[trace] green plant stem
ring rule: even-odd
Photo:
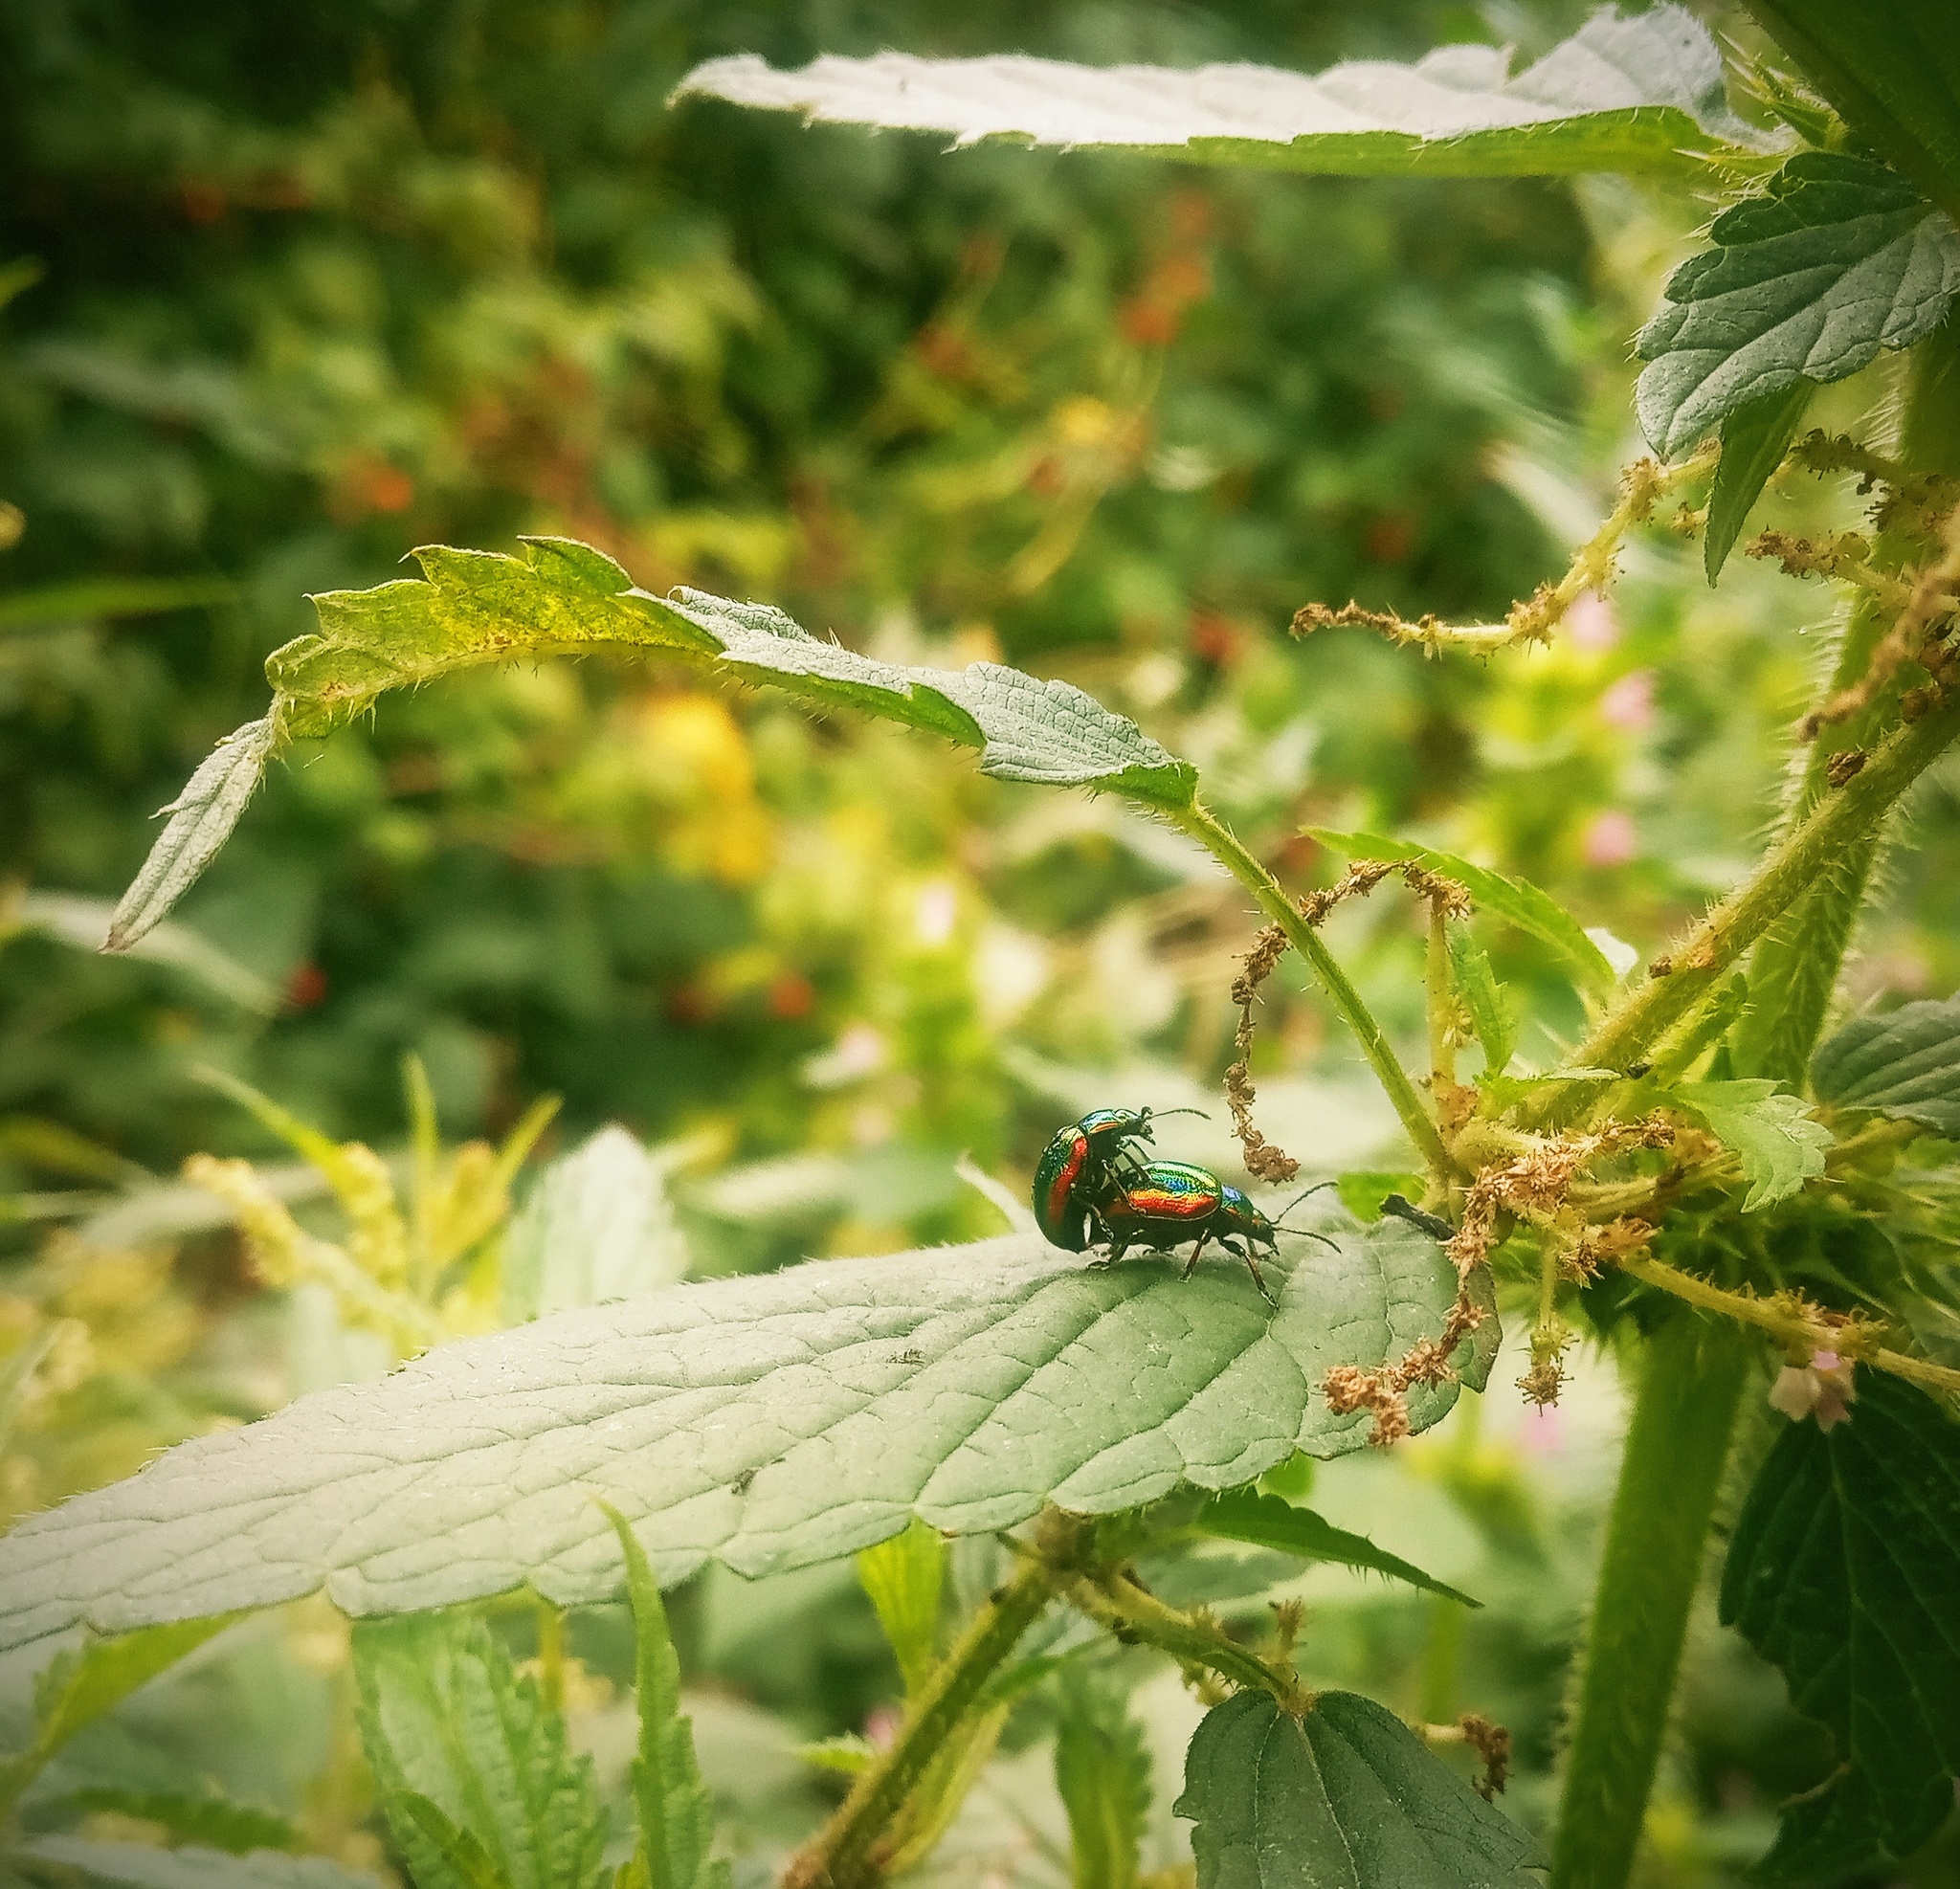
[[[1431,901],[1426,958],[1426,976],[1432,1091],[1439,1105],[1449,1090],[1455,1087],[1455,1060],[1452,1033],[1455,1002],[1452,970],[1448,947],[1447,912],[1439,901]]]
[[[1835,862],[1862,844],[1903,793],[1960,734],[1960,695],[1935,703],[1919,721],[1901,727],[1875,751],[1860,772],[1831,793],[1774,847],[1745,885],[1716,907],[1669,954],[1666,975],[1650,974],[1612,1010],[1587,1041],[1571,1054],[1574,1064],[1623,1070],[1698,1005],[1722,976]],[[1532,1126],[1555,1124],[1589,1098],[1584,1084],[1564,1083],[1551,1090],[1532,1112]]]
[[[1079,1575],[1067,1581],[1060,1590],[1068,1602],[1119,1635],[1144,1640],[1186,1663],[1203,1666],[1236,1683],[1269,1692],[1287,1711],[1303,1711],[1311,1700],[1290,1669],[1270,1664],[1213,1624],[1172,1609],[1123,1576]]]
[[[912,1790],[980,1696],[986,1684],[1052,1596],[1054,1578],[1046,1564],[1029,1559],[1011,1581],[981,1608],[964,1635],[921,1689],[893,1745],[858,1777],[835,1813],[791,1861],[783,1878],[784,1889],[853,1889],[877,1881],[881,1872],[877,1847]]]
[[[559,1608],[547,1600],[540,1598],[537,1604],[539,1687],[542,1701],[547,1711],[556,1714],[563,1711],[565,1691],[566,1651],[565,1615]]]
[[[1217,858],[1254,896],[1262,910],[1307,961],[1326,993],[1349,1026],[1407,1131],[1430,1168],[1439,1176],[1459,1171],[1407,1071],[1402,1067],[1380,1026],[1341,967],[1272,875],[1202,803],[1194,799],[1187,810],[1160,810]]]
[[[1628,1433],[1593,1607],[1555,1836],[1551,1889],[1624,1889],[1634,1862],[1741,1392],[1749,1369],[1748,1339],[1733,1325],[1685,1315],[1669,1322],[1648,1342],[1644,1370]]]

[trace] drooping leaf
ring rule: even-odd
[[[1765,1078],[1679,1082],[1664,1093],[1738,1156],[1750,1189],[1742,1206],[1745,1213],[1767,1207],[1795,1191],[1807,1178],[1822,1173],[1833,1137],[1829,1129],[1812,1118],[1807,1104]]]
[[[69,1817],[103,1811],[158,1824],[180,1842],[242,1856],[257,1850],[295,1852],[304,1848],[300,1833],[286,1818],[260,1807],[209,1794],[127,1789],[114,1786],[91,1786],[37,1801],[36,1810],[43,1818]]]
[[[1306,833],[1320,843],[1351,857],[1411,861],[1454,879],[1467,888],[1478,906],[1490,916],[1527,933],[1553,950],[1578,983],[1587,989],[1610,990],[1617,979],[1614,967],[1584,928],[1548,895],[1529,882],[1480,867],[1454,855],[1369,833],[1344,833],[1310,827]]]
[[[798,72],[777,72],[753,56],[714,59],[691,72],[679,90],[833,122],[948,133],[964,145],[991,137],[1072,148],[1105,146],[1208,163],[1347,174],[1518,175],[1606,170],[1675,172],[1693,167],[1697,154],[1748,162],[1759,156],[1752,137],[1724,100],[1721,56],[1704,29],[1681,7],[1664,4],[1629,18],[1607,7],[1539,61],[1514,76],[1503,49],[1471,43],[1442,47],[1412,67],[1372,60],[1339,65],[1317,77],[1239,64],[1183,71],[1135,66],[1101,69],[1020,56],[934,60],[887,52],[867,59],[823,56]]]
[[[728,1863],[709,1857],[714,1832],[712,1799],[700,1775],[690,1720],[680,1712],[679,1664],[669,1633],[663,1600],[645,1552],[618,1510],[605,1509],[621,1546],[635,1633],[635,1681],[638,1740],[631,1775],[639,1834],[634,1861],[644,1889],[727,1889]]]
[[[1378,1546],[1367,1537],[1336,1527],[1314,1511],[1299,1507],[1275,1495],[1236,1489],[1210,1500],[1192,1523],[1202,1533],[1280,1550],[1314,1561],[1329,1562],[1381,1573],[1474,1608],[1482,1604]]]
[[[1056,1783],[1070,1823],[1072,1889],[1134,1889],[1139,1875],[1141,1847],[1150,1800],[1150,1760],[1142,1726],[1130,1713],[1124,1693],[1105,1679],[1070,1668],[1061,1674],[1055,1761]]]
[[[140,1845],[92,1841],[65,1835],[43,1835],[25,1839],[0,1855],[0,1863],[12,1856],[76,1873],[87,1881],[129,1889],[383,1889],[378,1878],[319,1856],[298,1856],[268,1850],[236,1856],[218,1850],[187,1847],[167,1850]]]
[[[257,786],[274,746],[275,727],[272,716],[247,723],[224,738],[193,773],[181,794],[161,811],[168,819],[137,876],[114,910],[102,948],[111,952],[125,950],[162,921],[205,869],[229,835]]]
[[[198,576],[146,578],[97,577],[57,582],[0,594],[0,633],[53,625],[191,609],[235,601],[237,589],[224,577]]]
[[[505,1318],[513,1323],[546,1314],[635,1297],[676,1282],[687,1270],[688,1254],[667,1192],[665,1164],[616,1123],[600,1129],[578,1148],[553,1162],[539,1178],[506,1232],[503,1280]]]
[[[321,1589],[358,1615],[437,1606],[532,1585],[562,1605],[616,1593],[619,1557],[586,1491],[598,1488],[627,1513],[667,1584],[714,1558],[747,1575],[849,1555],[920,1519],[951,1534],[1011,1527],[1052,1499],[1080,1513],[1105,1513],[1159,1499],[1182,1482],[1217,1490],[1244,1483],[1299,1448],[1325,1457],[1365,1446],[1369,1415],[1335,1416],[1319,1390],[1331,1365],[1377,1366],[1438,1330],[1456,1291],[1456,1273],[1434,1240],[1399,1220],[1329,1232],[1334,1249],[1282,1233],[1269,1308],[1240,1266],[1208,1263],[1188,1282],[1170,1259],[1135,1257],[1104,1270],[1023,1236],[695,1284],[436,1349],[379,1383],[317,1391],[258,1423],[177,1446],[135,1478],[27,1520],[0,1542],[0,1642],[11,1644],[88,1620],[121,1626],[283,1601]],[[1456,1364],[1466,1383],[1483,1381],[1500,1333],[1494,1314],[1464,1343]],[[1455,1403],[1455,1385],[1412,1397],[1416,1427],[1434,1423]]]
[[[1664,305],[1637,337],[1637,350],[1649,364],[1637,381],[1637,407],[1642,430],[1662,457],[1675,456],[1741,407],[1789,390],[1796,382],[1832,383],[1865,366],[1883,348],[1906,347],[1938,325],[1960,283],[1960,232],[1902,178],[1868,158],[1809,150],[1790,158],[1763,192],[1723,212],[1710,228],[1711,247],[1687,259],[1668,279]]]
[[[1788,1879],[1803,1878],[1819,1860],[1855,1851],[1864,1830],[1902,1858],[1925,1841],[1950,1811],[1960,1756],[1960,1428],[1927,1394],[1892,1376],[1860,1366],[1850,1418],[1826,1432],[1810,1420],[1788,1425],[1757,1473],[1732,1538],[1721,1588],[1721,1616],[1782,1670],[1797,1710],[1829,1725],[1847,1774],[1790,1815],[1771,1863]]]
[[[33,1698],[34,1739],[27,1751],[0,1760],[0,1815],[17,1800],[21,1791],[67,1742],[230,1623],[216,1609],[210,1617],[152,1625],[112,1637],[91,1638],[59,1654],[35,1679]]]
[[[187,926],[161,921],[146,927],[143,934],[122,946],[133,958],[167,966],[242,1008],[266,1015],[278,1011],[283,1000],[278,989]],[[92,952],[101,949],[111,924],[113,910],[108,901],[75,894],[30,892],[17,902],[12,915],[23,926],[38,929],[71,946]]]
[[[1911,1003],[1886,1013],[1854,1018],[1819,1044],[1811,1063],[1813,1089],[1820,1100],[1838,1107],[1872,1109],[1894,1118],[1909,1120],[1949,1138],[1960,1137],[1960,997]]]
[[[1766,482],[1781,463],[1815,393],[1815,382],[1799,377],[1784,388],[1735,407],[1722,421],[1720,456],[1710,490],[1704,534],[1704,570],[1710,586],[1714,584]]]
[[[1446,922],[1447,947],[1457,990],[1468,1011],[1489,1072],[1501,1075],[1509,1062],[1516,1041],[1516,1020],[1505,994],[1498,983],[1488,959],[1466,922],[1453,918]]]
[[[1440,1762],[1401,1722],[1371,1700],[1345,1692],[1323,1693],[1303,1719],[1290,1718],[1264,1693],[1245,1691],[1210,1712],[1196,1730],[1187,1756],[1186,1787],[1174,1812],[1192,1821],[1198,1889],[1540,1889],[1533,1872],[1548,1866],[1538,1845]]]
[[[777,685],[820,707],[852,708],[930,730],[982,749],[982,771],[1013,780],[1111,788],[1169,807],[1189,804],[1195,774],[1135,726],[1073,686],[983,661],[957,672],[896,667],[813,635],[773,607],[733,602],[684,589],[668,601],[635,588],[624,570],[599,551],[565,539],[524,539],[517,556],[428,547],[416,552],[427,581],[402,580],[366,591],[325,593],[314,599],[322,629],[275,652],[266,664],[283,734],[321,734],[342,723],[388,689],[419,683],[464,667],[610,646],[652,650],[712,664],[752,682]]]
[[[858,1553],[857,1563],[859,1580],[871,1601],[896,1656],[908,1692],[915,1692],[932,1669],[947,1560],[946,1543],[936,1531],[915,1520],[904,1531]]]
[[[544,1706],[534,1683],[520,1678],[479,1617],[451,1611],[357,1625],[353,1647],[363,1745],[394,1838],[422,1889],[599,1889],[606,1823],[588,1760],[568,1751],[563,1722]]]

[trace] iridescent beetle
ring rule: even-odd
[[[1147,1107],[1140,1110],[1100,1108],[1058,1131],[1037,1162],[1032,1202],[1038,1229],[1050,1243],[1070,1252],[1084,1252],[1091,1243],[1091,1233],[1106,1239],[1109,1231],[1098,1218],[1098,1204],[1116,1178],[1141,1179],[1146,1167],[1129,1145],[1153,1141],[1152,1121],[1169,1115],[1205,1113],[1197,1109],[1152,1110]]]
[[[1277,1232],[1297,1232],[1333,1246],[1327,1236],[1310,1230],[1291,1229],[1270,1219],[1243,1193],[1202,1167],[1181,1161],[1143,1163],[1140,1176],[1112,1177],[1092,1210],[1107,1232],[1108,1256],[1103,1264],[1113,1264],[1134,1246],[1168,1250],[1190,1238],[1196,1242],[1180,1277],[1189,1279],[1208,1241],[1214,1241],[1245,1261],[1260,1293],[1270,1305],[1276,1303],[1264,1281],[1256,1249],[1262,1249],[1269,1257],[1278,1256]],[[1335,1184],[1324,1181],[1298,1196],[1285,1212],[1318,1190]]]

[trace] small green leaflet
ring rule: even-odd
[[[1745,1212],[1765,1208],[1795,1191],[1807,1178],[1822,1173],[1834,1139],[1829,1129],[1811,1117],[1808,1104],[1766,1078],[1739,1078],[1726,1080],[1682,1081],[1661,1092],[1662,1099],[1679,1104],[1737,1155],[1750,1189],[1742,1206]]]
[[[1504,876],[1450,854],[1369,833],[1346,833],[1309,827],[1305,833],[1324,846],[1351,857],[1414,862],[1460,882],[1486,915],[1523,930],[1552,949],[1584,989],[1610,990],[1618,977],[1611,962],[1585,929],[1542,890],[1522,879]]]
[[[1007,780],[1111,789],[1164,809],[1191,805],[1196,770],[1073,685],[981,661],[957,672],[885,664],[809,633],[778,610],[681,589],[666,600],[639,589],[612,558],[572,540],[524,537],[518,556],[427,546],[414,553],[426,577],[314,597],[321,629],[275,651],[265,665],[276,694],[271,711],[221,742],[168,810],[171,819],[116,912],[106,949],[123,949],[163,918],[201,873],[233,829],[274,750],[296,738],[323,737],[365,710],[389,689],[416,686],[463,668],[611,648],[654,652],[735,673],[751,683],[778,685],[818,708],[850,708],[907,723],[981,749],[981,770]]]
[[[94,1786],[37,1800],[36,1811],[41,1817],[69,1819],[102,1811],[155,1823],[182,1842],[242,1856],[257,1850],[296,1852],[304,1847],[300,1832],[285,1818],[262,1808],[212,1795]]]
[[[1873,1109],[1893,1118],[1909,1120],[1949,1138],[1960,1138],[1960,997],[1914,1003],[1885,1013],[1857,1018],[1839,1028],[1815,1052],[1811,1072],[1814,1090],[1819,1100],[1840,1108]]]
[[[937,1531],[915,1520],[904,1531],[858,1554],[858,1573],[895,1654],[908,1694],[917,1692],[933,1667],[947,1559],[946,1544]]]
[[[262,1850],[240,1856],[196,1847],[160,1849],[153,1846],[93,1841],[63,1835],[43,1835],[28,1839],[0,1854],[0,1865],[12,1856],[77,1874],[88,1881],[122,1889],[384,1889],[377,1878],[318,1856],[299,1856]]]
[[[1278,1496],[1238,1489],[1214,1498],[1199,1511],[1192,1526],[1202,1533],[1312,1559],[1377,1572],[1474,1608],[1482,1604],[1374,1545],[1369,1538],[1334,1526],[1314,1511],[1296,1506]]]
[[[231,833],[261,778],[275,743],[275,721],[269,716],[246,724],[225,737],[195,771],[179,796],[159,811],[168,819],[137,876],[114,910],[103,949],[114,953],[127,949],[162,920],[205,869]]]
[[[1870,1860],[1876,1843],[1904,1857],[1927,1839],[1950,1811],[1960,1754],[1960,1430],[1922,1390],[1860,1366],[1850,1420],[1825,1433],[1810,1420],[1787,1426],[1754,1479],[1733,1536],[1720,1591],[1721,1617],[1782,1670],[1797,1710],[1829,1725],[1848,1772],[1832,1789],[1792,1807],[1767,1869],[1777,1879],[1804,1880]]]
[[[728,1889],[729,1864],[708,1856],[714,1832],[712,1801],[699,1772],[690,1722],[679,1710],[679,1665],[668,1630],[664,1605],[645,1551],[619,1512],[609,1505],[604,1508],[621,1545],[635,1627],[638,1743],[631,1772],[639,1836],[628,1878],[635,1889]]]
[[[0,1760],[0,1816],[10,1811],[27,1786],[69,1740],[231,1623],[229,1617],[215,1616],[158,1624],[112,1637],[94,1637],[58,1655],[36,1678],[33,1691],[34,1738],[28,1751]]]
[[[353,1649],[362,1741],[394,1837],[420,1889],[600,1889],[606,1821],[589,1761],[568,1751],[563,1722],[545,1707],[532,1681],[521,1679],[480,1618],[459,1611],[357,1624]]]
[[[1198,1889],[1542,1889],[1533,1872],[1548,1866],[1537,1843],[1449,1769],[1399,1720],[1370,1700],[1347,1692],[1323,1693],[1303,1719],[1289,1718],[1267,1694],[1247,1690],[1207,1714],[1189,1748],[1185,1789],[1174,1812],[1192,1821]]]
[[[619,1591],[619,1549],[586,1492],[597,1485],[626,1513],[666,1584],[715,1559],[746,1575],[840,1558],[901,1531],[914,1516],[947,1533],[991,1532],[1027,1520],[1051,1499],[1080,1513],[1105,1514],[1158,1500],[1180,1486],[1239,1487],[1301,1449],[1324,1457],[1366,1447],[1368,1413],[1336,1416],[1318,1389],[1332,1365],[1377,1366],[1439,1329],[1456,1294],[1456,1272],[1433,1239],[1398,1219],[1329,1229],[1332,1250],[1282,1233],[1269,1308],[1240,1266],[1208,1262],[1187,1282],[1172,1259],[1138,1256],[1101,1270],[1028,1235],[702,1282],[438,1347],[379,1382],[316,1391],[257,1423],[178,1445],[135,1477],[26,1520],[0,1540],[0,1643],[15,1644],[86,1621],[124,1628],[170,1614],[268,1605],[321,1589],[354,1614],[412,1611],[531,1586],[561,1605],[608,1599]],[[1500,1334],[1488,1314],[1455,1360],[1463,1383],[1483,1382]],[[1418,1430],[1452,1408],[1459,1387],[1448,1383],[1411,1397]]]
[[[1188,71],[1133,66],[1101,69],[1018,56],[937,60],[886,52],[867,59],[823,56],[796,73],[775,71],[754,56],[713,59],[688,75],[675,96],[703,95],[748,106],[799,112],[806,120],[951,134],[961,145],[994,137],[1072,149],[1108,147],[1192,161],[1339,174],[1493,176],[1610,170],[1694,174],[1709,156],[1750,167],[1762,162],[1755,137],[1726,106],[1721,55],[1704,29],[1681,7],[1665,3],[1629,17],[1603,7],[1571,37],[1513,77],[1507,50],[1471,43],[1443,46],[1411,67],[1369,59],[1337,66],[1318,76],[1227,64]]]
[[[1468,1012],[1484,1056],[1487,1074],[1501,1075],[1509,1063],[1516,1042],[1516,1021],[1506,994],[1497,981],[1488,959],[1465,921],[1452,918],[1445,922],[1445,938],[1457,992]]]
[[[1709,585],[1714,585],[1758,497],[1786,454],[1815,392],[1815,382],[1799,377],[1785,388],[1734,407],[1722,423],[1720,457],[1710,490],[1704,538],[1704,570]]]
[[[1135,1889],[1139,1874],[1141,1845],[1150,1800],[1150,1760],[1142,1726],[1128,1711],[1125,1695],[1106,1677],[1064,1668],[1058,1686],[1059,1706],[1055,1756],[1056,1784],[1069,1818],[1072,1889]]]
[[[1799,379],[1818,384],[1838,381],[1870,363],[1882,348],[1905,348],[1938,325],[1960,283],[1960,232],[1900,177],[1869,158],[1811,151],[1790,158],[1762,192],[1723,212],[1710,228],[1712,247],[1689,258],[1668,279],[1664,305],[1637,338],[1637,352],[1649,362],[1637,386],[1637,411],[1646,436],[1664,459],[1675,456],[1742,406],[1789,389]]]

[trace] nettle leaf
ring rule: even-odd
[[[161,922],[202,873],[229,836],[260,781],[275,744],[275,722],[270,716],[245,724],[224,739],[197,768],[178,797],[159,811],[168,819],[136,878],[114,909],[102,949],[113,952],[126,950]]]
[[[86,1880],[125,1889],[384,1889],[377,1877],[316,1856],[297,1856],[267,1850],[237,1856],[218,1850],[190,1847],[165,1850],[149,1846],[93,1841],[63,1835],[43,1835],[21,1841],[0,1855],[0,1862],[17,1858],[73,1873]]]
[[[1506,995],[1496,978],[1488,959],[1466,922],[1453,918],[1445,925],[1446,944],[1457,991],[1469,1014],[1489,1073],[1500,1076],[1509,1063],[1516,1042],[1516,1019]]]
[[[1312,1510],[1298,1507],[1278,1496],[1239,1489],[1212,1499],[1198,1513],[1192,1525],[1201,1533],[1278,1550],[1314,1561],[1329,1562],[1381,1573],[1474,1608],[1481,1603],[1425,1573],[1422,1569],[1377,1546],[1369,1538],[1338,1528]]]
[[[1150,1800],[1150,1757],[1143,1727],[1129,1711],[1124,1692],[1103,1678],[1068,1668],[1060,1677],[1055,1760],[1056,1783],[1070,1823],[1072,1889],[1134,1889],[1140,1871],[1140,1854]]]
[[[1819,1100],[1840,1108],[1871,1109],[1894,1118],[1909,1120],[1949,1138],[1960,1137],[1960,997],[1911,1003],[1890,1012],[1853,1019],[1823,1041],[1814,1055],[1811,1070],[1813,1088]]]
[[[1513,77],[1506,49],[1474,44],[1444,46],[1412,66],[1372,60],[1343,63],[1316,77],[1240,63],[1187,71],[1139,66],[1094,68],[1017,56],[941,60],[889,53],[863,59],[823,56],[797,72],[778,72],[754,56],[719,58],[696,68],[676,91],[803,114],[806,120],[950,134],[962,145],[993,137],[1073,149],[1102,146],[1200,162],[1341,174],[1522,175],[1606,170],[1693,173],[1707,156],[1760,162],[1758,142],[1726,105],[1721,55],[1704,27],[1681,7],[1663,4],[1629,18],[1607,7],[1536,63]]]
[[[635,1684],[638,1741],[631,1774],[639,1834],[632,1866],[635,1889],[728,1889],[730,1866],[708,1856],[714,1833],[712,1799],[700,1774],[690,1720],[680,1712],[680,1674],[659,1589],[648,1559],[623,1517],[608,1505],[605,1511],[622,1548],[635,1637]]]
[[[1766,1078],[1679,1082],[1663,1092],[1664,1099],[1677,1103],[1739,1157],[1745,1178],[1751,1184],[1742,1207],[1745,1213],[1768,1207],[1794,1192],[1806,1179],[1824,1171],[1826,1153],[1835,1142],[1830,1130],[1811,1117],[1808,1104]]]
[[[1173,1810],[1191,1820],[1199,1889],[1540,1889],[1532,1872],[1548,1866],[1536,1842],[1476,1793],[1384,1707],[1349,1692],[1322,1693],[1303,1719],[1290,1718],[1267,1694],[1246,1690],[1207,1714],[1188,1749],[1186,1789]]]
[[[1904,180],[1872,159],[1809,150],[1791,157],[1763,191],[1726,210],[1710,227],[1711,247],[1689,258],[1668,279],[1664,305],[1637,338],[1637,351],[1649,362],[1637,386],[1637,410],[1644,433],[1662,457],[1675,456],[1739,408],[1790,389],[1799,378],[1817,385],[1840,379],[1869,364],[1882,348],[1905,348],[1939,324],[1960,282],[1960,232]]]
[[[1323,845],[1351,857],[1414,862],[1458,881],[1469,891],[1477,905],[1489,916],[1536,937],[1558,956],[1570,975],[1584,989],[1609,991],[1618,979],[1613,965],[1588,931],[1541,889],[1522,879],[1502,875],[1448,853],[1370,833],[1342,833],[1323,828],[1307,828],[1307,834]]]
[[[635,1297],[676,1282],[687,1271],[689,1256],[666,1188],[667,1165],[624,1128],[612,1123],[546,1167],[511,1221],[505,1239],[503,1284],[505,1318],[515,1323],[546,1314]]]
[[[1789,1424],[1756,1476],[1732,1538],[1721,1588],[1720,1615],[1782,1670],[1796,1709],[1831,1727],[1845,1774],[1790,1809],[1768,1869],[1785,1879],[1803,1879],[1868,1860],[1878,1842],[1902,1858],[1927,1840],[1950,1812],[1960,1756],[1960,1430],[1926,1393],[1893,1377],[1859,1367],[1851,1417],[1826,1433],[1810,1421]]]
[[[1723,420],[1719,459],[1710,489],[1704,537],[1704,569],[1709,585],[1714,585],[1756,500],[1787,453],[1816,389],[1813,381],[1799,377],[1781,389],[1736,406]]]
[[[393,1834],[420,1889],[598,1889],[607,1824],[589,1760],[568,1752],[562,1720],[545,1707],[532,1681],[520,1678],[479,1617],[448,1611],[358,1626],[352,1644],[363,1744]]]
[[[944,1539],[934,1530],[915,1520],[904,1531],[858,1554],[858,1576],[896,1656],[908,1693],[917,1692],[933,1668],[947,1553]]]
[[[1164,1257],[1098,1268],[1026,1236],[709,1281],[438,1348],[380,1382],[319,1391],[256,1423],[177,1446],[134,1478],[24,1521],[0,1542],[0,1644],[12,1644],[89,1620],[117,1628],[279,1602],[320,1589],[357,1615],[422,1609],[495,1594],[527,1582],[561,1605],[612,1597],[619,1589],[619,1550],[590,1495],[603,1495],[629,1515],[664,1585],[715,1558],[748,1576],[840,1557],[895,1534],[914,1516],[950,1534],[1013,1526],[1052,1500],[1081,1513],[1107,1513],[1159,1499],[1183,1481],[1215,1491],[1247,1482],[1298,1449],[1327,1457],[1365,1446],[1369,1414],[1334,1415],[1319,1389],[1331,1365],[1377,1366],[1438,1331],[1456,1294],[1456,1273],[1433,1238],[1397,1219],[1329,1231],[1334,1249],[1282,1233],[1273,1309],[1238,1266],[1207,1263],[1190,1282]],[[1488,1315],[1455,1361],[1466,1383],[1483,1382],[1500,1332]],[[1417,1428],[1440,1419],[1457,1396],[1449,1384],[1411,1398]]]

